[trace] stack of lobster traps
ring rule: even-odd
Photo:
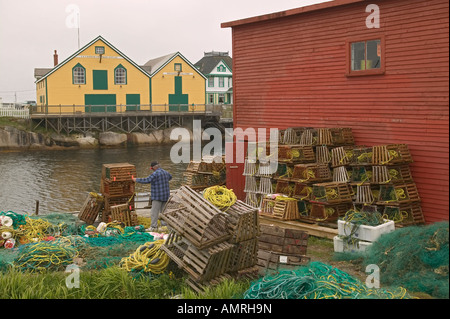
[[[250,274],[256,265],[257,249],[257,242],[259,234],[259,221],[258,210],[242,202],[238,201],[224,212],[213,205],[199,193],[187,186],[183,186],[172,194],[161,216],[162,220],[166,222],[170,230],[169,236],[162,248],[176,265],[189,275],[187,282],[195,291],[202,291],[205,285],[213,285],[230,276],[234,276],[242,272]]]
[[[183,175],[182,185],[187,186],[195,190],[200,191],[208,187],[217,185],[221,185],[225,184],[226,180],[226,172],[225,161],[223,156],[204,156],[201,161],[191,161]]]
[[[108,222],[115,220],[122,222],[128,226],[134,226],[137,221],[137,217],[133,212],[135,209],[135,183],[132,178],[136,176],[136,169],[134,165],[127,163],[115,163],[111,164],[103,164],[100,187],[100,193],[91,192],[88,196],[82,207],[78,216],[80,220],[84,221],[88,224],[92,225],[98,218],[103,222]]]
[[[381,212],[385,217],[394,220],[397,225],[423,224],[424,220],[420,204],[420,198],[409,167],[413,160],[406,144],[391,144],[375,146],[356,145],[351,128],[324,128],[294,127],[281,131],[279,137],[277,170],[270,175],[260,175],[260,162],[247,160],[244,166],[246,202],[250,205],[260,208],[260,214],[282,220],[294,220],[332,225],[350,209]],[[286,208],[283,213],[282,206]]]

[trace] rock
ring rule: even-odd
[[[110,132],[104,132],[99,134],[99,145],[104,146],[122,146],[126,145],[127,141],[127,135],[125,134]]]
[[[131,133],[129,138],[128,141],[133,144],[138,145],[156,145],[160,144],[160,142],[152,133],[148,134],[142,133]]]

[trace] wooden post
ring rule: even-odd
[[[35,215],[38,215],[39,211],[39,200],[36,200],[36,201]]]

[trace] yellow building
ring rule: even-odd
[[[205,104],[205,77],[193,67],[191,63],[179,53],[148,61],[143,67],[138,65],[103,38],[99,36],[59,64],[55,55],[55,66],[51,69],[35,69],[38,112],[59,113],[108,112],[143,111],[184,111],[188,109],[188,104]],[[198,106],[195,110],[202,110]]]
[[[205,91],[206,77],[199,71],[179,52],[177,52],[151,60],[142,66],[151,76],[152,86],[152,96],[151,98],[153,111],[202,111],[205,107]]]

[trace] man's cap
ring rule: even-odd
[[[151,163],[150,167],[153,167],[160,164],[156,161],[154,161],[152,162]]]

